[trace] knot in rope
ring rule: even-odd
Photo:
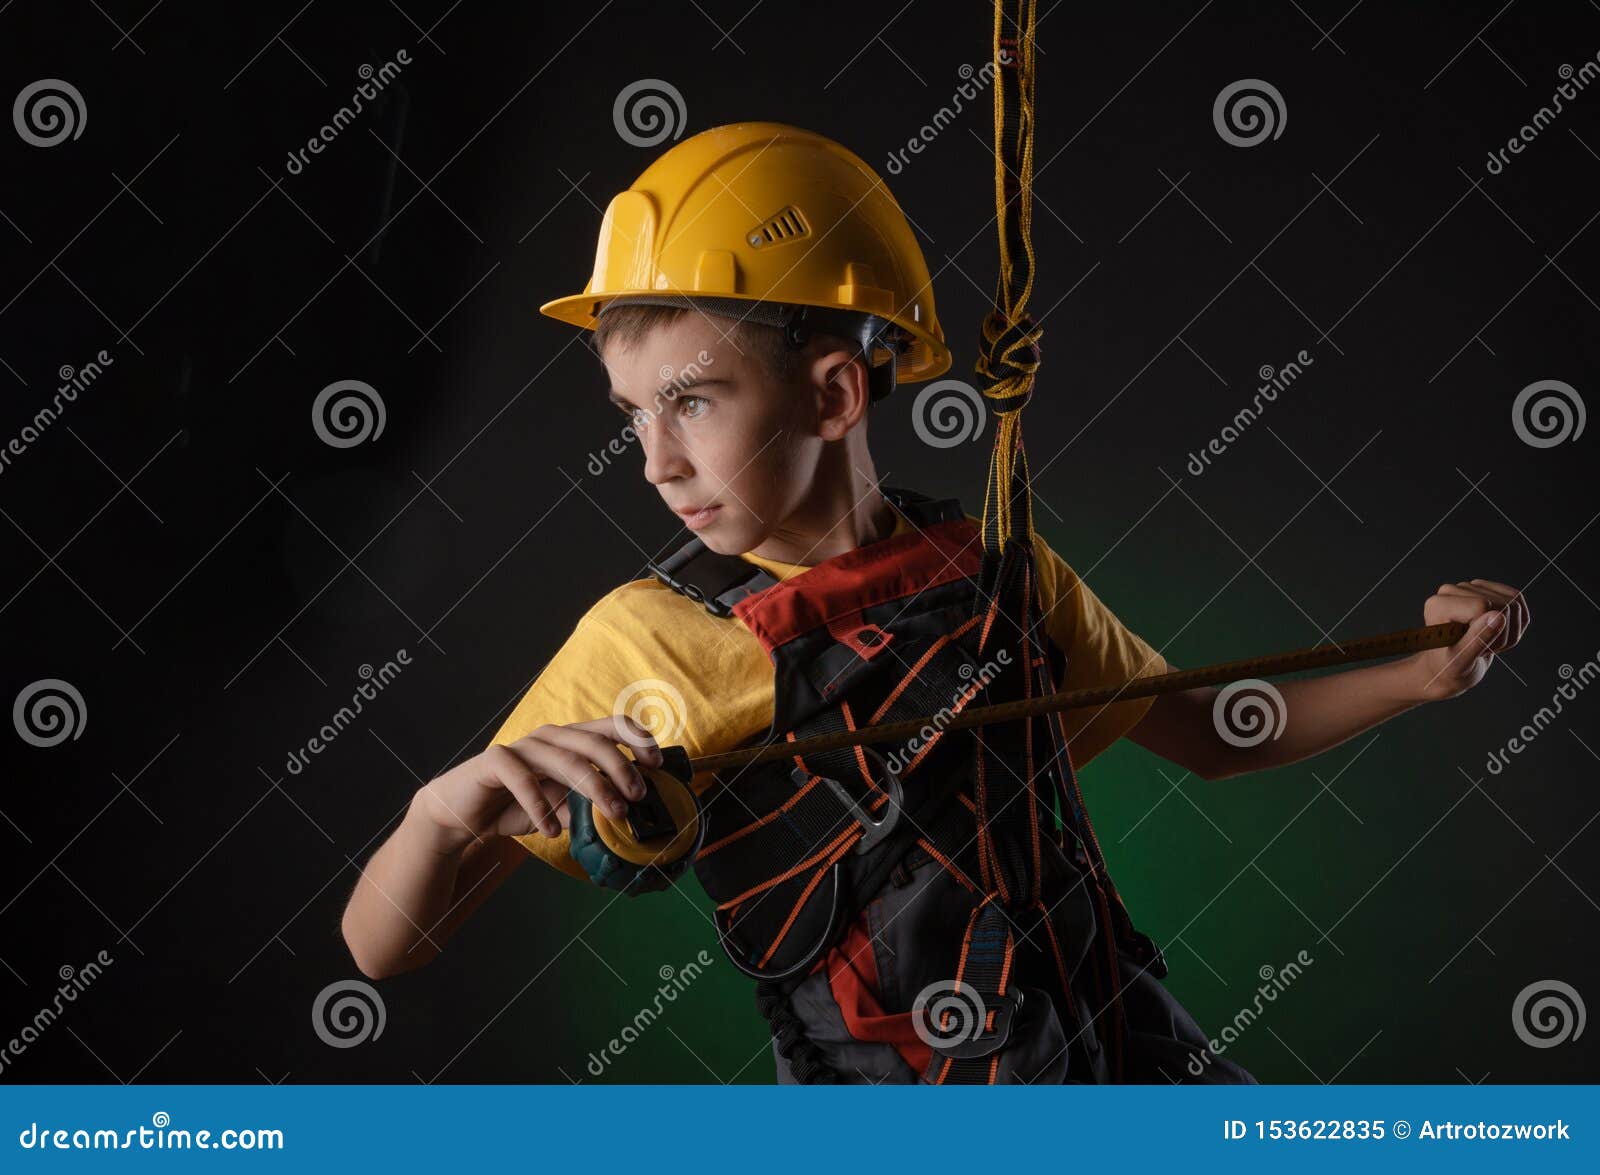
[[[1035,378],[1041,362],[1043,328],[1036,325],[1030,314],[1024,313],[1014,320],[1007,318],[997,309],[991,309],[982,323],[983,348],[974,369],[994,382],[982,392],[990,400],[992,409],[997,415],[1004,416],[1019,412],[1031,399]]]

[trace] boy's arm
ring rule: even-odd
[[[604,616],[632,595],[621,588],[597,601],[546,665],[485,750],[439,776],[416,792],[403,820],[366,865],[349,900],[341,927],[357,966],[373,979],[412,970],[434,959],[451,936],[524,861],[533,855],[587,883],[587,876],[568,853],[568,793],[576,789],[620,818],[623,802],[642,796],[642,783],[618,743],[630,745],[634,757],[659,767],[662,755],[651,732],[617,706],[624,686],[646,676],[653,661],[613,629]]]
[[[1494,581],[1475,580],[1443,585],[1424,605],[1425,624],[1459,621],[1469,624],[1465,635],[1449,648],[1429,650],[1388,663],[1277,684],[1261,682],[1223,697],[1224,689],[1206,687],[1160,696],[1128,736],[1135,742],[1205,780],[1222,779],[1307,759],[1422,703],[1456,696],[1481,680],[1495,654],[1515,646],[1532,618],[1522,593]]]
[[[543,726],[509,744],[496,744],[443,773],[416,792],[403,821],[363,869],[341,922],[345,939],[360,970],[374,979],[414,969],[438,956],[446,939],[512,871],[512,853],[527,855],[512,837],[558,836],[567,824],[567,796],[578,791],[618,820],[625,815],[627,803],[646,794],[641,774],[618,744],[628,744],[640,761],[659,768],[663,755],[649,731],[628,716],[615,715],[586,722]]]
[[[418,791],[399,826],[367,863],[343,915],[342,931],[358,968],[371,979],[420,968],[435,958],[460,926],[530,855],[510,837],[496,836],[469,841],[465,847],[453,849],[439,842],[439,826],[418,812]]]
[[[1219,706],[1220,688],[1204,687],[1158,696],[1142,720],[1127,733],[1130,740],[1204,780],[1216,780],[1292,763],[1313,756],[1421,703],[1415,673],[1405,660],[1278,684],[1267,683],[1234,693]]]

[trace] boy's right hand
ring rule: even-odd
[[[542,726],[514,743],[493,746],[437,777],[418,791],[413,806],[437,835],[440,851],[456,852],[478,839],[490,836],[524,836],[536,832],[555,838],[569,822],[567,798],[571,791],[581,792],[599,808],[620,819],[625,815],[627,803],[642,798],[645,786],[637,768],[621,753],[618,742],[629,744],[639,761],[659,768],[664,756],[650,732],[631,718],[619,715],[579,723]]]

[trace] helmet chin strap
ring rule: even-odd
[[[805,305],[795,305],[783,309],[781,323],[787,346],[792,350],[800,350],[816,332],[837,335],[854,343],[867,368],[870,399],[874,404],[889,395],[896,383],[896,366],[902,353],[908,348],[911,338],[902,330],[889,321],[870,314],[860,314]],[[888,362],[874,363],[875,352],[888,351],[890,356]]]

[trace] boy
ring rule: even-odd
[[[673,147],[607,209],[589,288],[542,310],[591,330],[630,440],[639,440],[646,479],[703,545],[694,555],[740,572],[741,585],[708,605],[676,590],[669,574],[623,584],[591,608],[486,749],[418,790],[401,825],[372,857],[347,906],[343,930],[358,967],[374,979],[422,966],[530,853],[581,880],[588,876],[568,853],[571,792],[618,820],[645,791],[629,757],[660,767],[662,746],[682,746],[694,759],[783,735],[810,713],[791,704],[813,681],[825,698],[841,676],[860,681],[876,651],[861,633],[902,646],[877,664],[899,669],[952,651],[951,634],[908,631],[940,619],[927,605],[970,595],[976,533],[972,515],[880,484],[868,443],[867,410],[899,381],[934,378],[950,365],[921,253],[900,209],[868,166],[836,143],[790,126],[754,122],[709,130]],[[1012,935],[997,986],[1007,1024],[980,1003],[980,1075],[952,1077],[977,1062],[930,1042],[908,1008],[932,986],[907,960],[934,938],[916,901],[936,876],[956,896],[999,862],[943,853],[929,821],[915,871],[898,862],[893,890],[863,894],[838,935],[831,910],[815,951],[790,926],[813,917],[813,891],[849,843],[821,863],[778,931],[736,965],[763,980],[757,994],[773,1025],[779,1080],[1183,1080],[1197,1054],[1207,1080],[1250,1081],[1249,1073],[1208,1052],[1198,1027],[1154,979],[1165,971],[1095,872],[1098,851],[1066,840],[1056,867],[1079,880],[1051,900],[1046,919],[1088,880],[1111,898],[1063,928],[1037,923],[1054,947],[1063,1002],[1011,974]],[[1421,702],[1454,696],[1480,681],[1495,653],[1514,647],[1530,620],[1522,595],[1501,583],[1478,580],[1443,585],[1424,605],[1425,622],[1470,622],[1457,646],[1278,687],[1289,715],[1279,736],[1244,747],[1218,727],[1213,687],[1062,714],[1072,765],[1081,766],[1123,735],[1209,781],[1311,757]],[[1109,685],[1172,669],[1035,535],[1036,587],[1060,690]],[[1126,1069],[1105,1059],[1101,977],[1068,972],[1101,947],[1096,925],[1137,960],[1109,990],[1141,1032],[1111,1031],[1143,1042]],[[733,781],[720,791],[760,818],[702,848],[703,858],[786,812],[805,791],[806,771]],[[700,877],[732,920],[750,903],[709,866]],[[781,989],[761,965],[787,950],[795,961]],[[787,881],[797,860],[780,854],[761,890]],[[949,758],[916,781],[932,790],[957,761]],[[861,691],[840,690],[846,722]],[[798,648],[821,650],[813,663],[794,660]],[[899,691],[871,696],[889,712]],[[881,783],[862,760],[869,796]]]

